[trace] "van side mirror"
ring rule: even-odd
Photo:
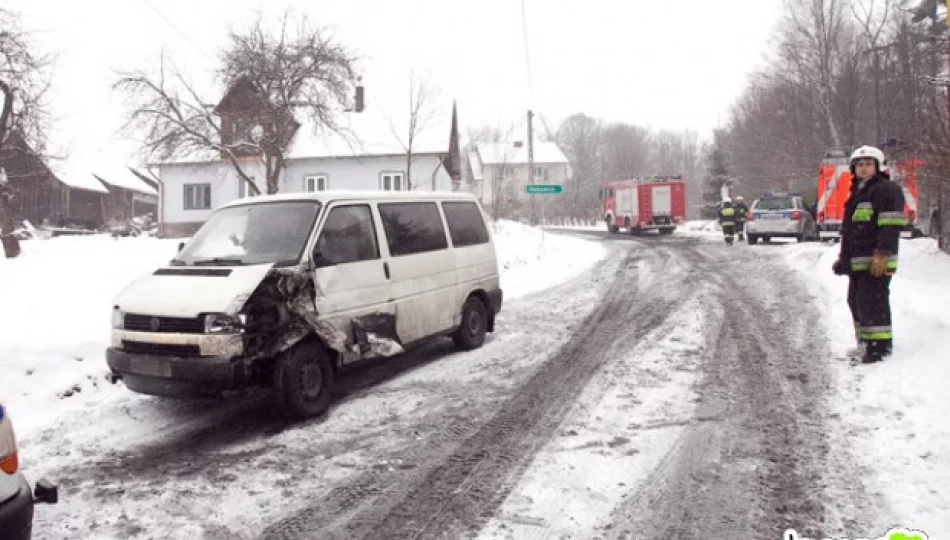
[[[180,242],[178,246],[178,252],[181,252],[185,246],[185,242]]]

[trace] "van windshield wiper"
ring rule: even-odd
[[[193,266],[213,265],[228,266],[239,266],[245,264],[241,259],[233,258],[224,258],[218,257],[209,259],[196,260],[192,262]]]

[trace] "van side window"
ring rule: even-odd
[[[489,243],[489,235],[481,212],[476,204],[472,202],[444,202],[442,205],[454,247],[461,247]]]
[[[408,255],[444,249],[448,247],[447,240],[438,208],[436,202],[416,202],[412,203],[392,203],[378,204],[391,255],[396,256]]]
[[[330,210],[315,249],[315,262],[319,266],[325,266],[379,259],[379,254],[376,232],[371,210],[368,205],[336,206]]]

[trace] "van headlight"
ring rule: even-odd
[[[206,314],[204,320],[205,334],[230,334],[243,333],[247,320],[246,315],[243,314],[235,316],[224,314]]]
[[[117,308],[114,308],[112,312],[112,329],[124,329],[124,312]]]

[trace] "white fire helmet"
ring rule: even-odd
[[[877,169],[879,172],[884,169],[885,159],[883,152],[878,148],[870,146],[861,146],[852,153],[850,160],[850,165],[852,173],[854,173],[855,162],[860,159],[868,158],[873,159],[877,162]]]

